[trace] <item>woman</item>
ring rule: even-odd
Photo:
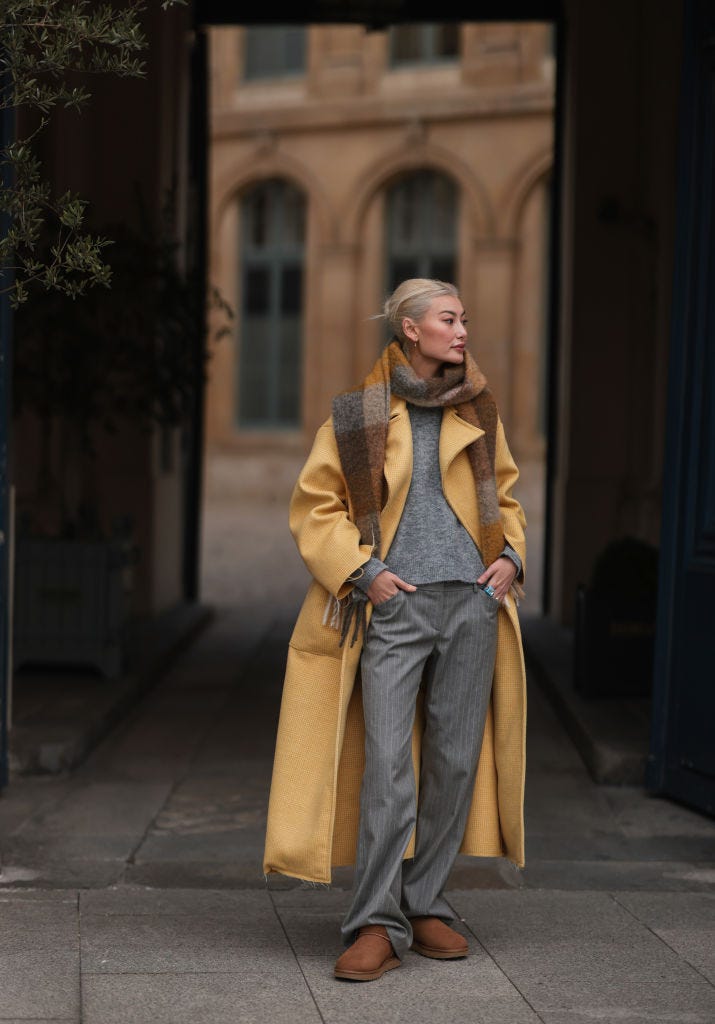
[[[506,857],[523,867],[523,806],[526,706],[523,655],[515,605],[524,577],[524,513],[511,491],[518,477],[486,379],[466,349],[466,317],[456,287],[440,281],[413,279],[403,282],[387,300],[384,313],[395,335],[362,385],[335,398],[331,417],[320,429],[291,500],[290,527],[313,580],[291,638],[271,786],[264,869],[329,883],[331,864],[356,863],[352,902],[341,928],[346,949],[335,964],[335,977],[371,981],[400,964],[408,948],[438,960],[466,956],[468,943],[447,923],[455,918],[442,893],[457,853]]]

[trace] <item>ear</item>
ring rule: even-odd
[[[402,330],[404,335],[412,341],[418,341],[418,332],[413,320],[409,318],[403,318],[402,323]]]

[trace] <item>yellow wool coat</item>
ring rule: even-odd
[[[359,795],[364,762],[364,732],[359,671],[362,635],[351,648],[348,639],[341,649],[338,632],[325,617],[332,597],[345,599],[354,585],[347,581],[372,554],[370,545],[362,544],[352,516],[331,419],[322,425],[292,494],[289,523],[300,552],[313,578],[297,620],[289,646],[272,775],[263,870],[323,883],[331,882],[331,866],[354,863],[359,813]],[[499,608],[496,665],[471,804],[460,852],[475,856],[505,856],[520,868],[524,865],[523,803],[525,778],[526,684],[520,627],[513,598],[509,592]],[[465,448],[484,432],[460,417],[453,406],[443,408],[438,456],[443,490],[449,504],[476,544],[480,546],[480,526],[474,478]],[[382,552],[387,554],[405,506],[412,470],[412,434],[405,400],[392,395],[385,456],[386,501],[381,514]],[[526,565],[524,512],[511,491],[519,475],[498,419],[496,440],[495,471],[504,536]],[[420,743],[423,722],[419,700],[412,737],[416,787],[419,781]],[[414,855],[414,833],[405,855]],[[373,606],[367,602],[368,621]]]

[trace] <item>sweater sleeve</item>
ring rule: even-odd
[[[521,559],[517,552],[509,545],[507,543],[504,548],[499,557],[507,557],[515,564],[517,571],[517,577],[518,579],[522,566]]]
[[[371,557],[358,571],[361,575],[353,574],[347,582],[351,582],[366,594],[375,578],[382,572],[388,569],[387,565],[375,557]]]

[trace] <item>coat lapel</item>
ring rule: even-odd
[[[468,422],[458,415],[454,407],[446,407],[443,413],[439,452],[440,468],[443,492],[449,504],[471,537],[481,554],[479,531],[479,519],[476,486],[465,486],[465,481],[473,481],[473,475],[465,450],[472,442],[484,434],[484,430]]]
[[[462,451],[471,443],[485,433],[481,428],[469,423],[460,416],[454,407],[449,406],[444,409],[440,437],[439,454],[440,468],[443,487],[448,477],[449,470],[458,454]]]

